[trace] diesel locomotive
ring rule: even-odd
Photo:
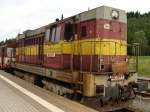
[[[13,55],[15,51],[15,59],[12,60],[10,64],[14,70],[19,72],[20,77],[39,85],[62,96],[68,95],[79,94],[86,98],[96,99],[99,98],[102,105],[110,100],[120,101],[126,99],[130,99],[134,93],[131,85],[137,81],[137,75],[136,71],[130,71],[129,66],[129,60],[127,54],[127,22],[126,11],[106,6],[102,6],[97,8],[83,12],[67,18],[56,19],[56,21],[54,22],[34,30],[29,30],[25,31],[21,34],[16,37],[16,47],[12,51]],[[137,61],[132,60],[133,63]]]

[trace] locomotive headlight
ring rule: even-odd
[[[119,17],[119,12],[115,10],[112,10],[112,11],[111,15],[113,19],[118,19]]]
[[[127,58],[124,60],[127,62],[130,60]]]

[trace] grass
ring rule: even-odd
[[[149,76],[150,78],[150,56],[139,56],[139,66],[138,64],[139,68],[138,66],[139,70],[138,68],[139,76]]]

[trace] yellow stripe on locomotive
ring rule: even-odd
[[[48,53],[63,54],[71,54],[73,53],[75,55],[80,55],[78,54],[86,55],[90,55],[92,53],[94,55],[127,55],[127,42],[125,41],[119,40],[107,39],[99,40],[98,38],[96,39],[81,40],[77,41],[69,42],[61,41],[57,43],[53,44],[48,44],[50,45],[45,44],[44,47],[44,55],[47,55]]]

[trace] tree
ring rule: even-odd
[[[142,50],[141,55],[150,55],[150,12],[142,14],[139,14],[141,13],[137,11],[135,12],[128,12],[127,14],[128,20],[127,18],[128,24],[128,43],[130,44],[134,42],[140,42],[141,44],[142,45],[141,48]],[[140,41],[142,40],[142,44]]]
[[[145,36],[145,32],[141,30],[142,31],[138,31],[134,33],[134,39],[131,41],[134,43],[140,43],[140,52],[142,55],[146,55],[148,52],[149,46],[148,45],[148,41],[146,37]]]

